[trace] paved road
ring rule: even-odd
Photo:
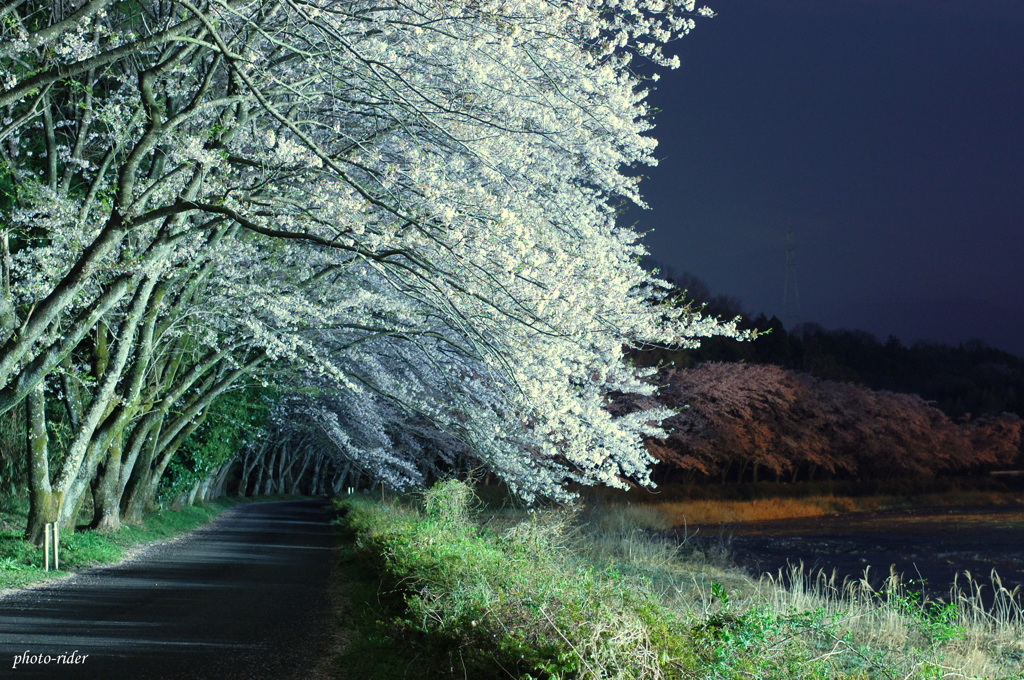
[[[149,680],[283,680],[307,677],[325,642],[323,623],[327,620],[326,588],[335,538],[326,518],[326,504],[318,501],[288,501],[237,506],[224,514],[213,524],[179,541],[153,547],[129,563],[81,574],[62,582],[0,598],[0,679]],[[27,652],[41,663],[14,662]]]

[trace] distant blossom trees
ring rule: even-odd
[[[612,416],[604,408],[608,391],[650,391],[621,359],[623,344],[691,345],[704,335],[739,335],[734,325],[703,317],[695,309],[652,303],[650,291],[665,288],[639,267],[637,235],[614,224],[618,201],[640,202],[634,168],[655,162],[642,80],[630,68],[635,57],[671,66],[660,45],[687,32],[702,9],[660,0],[424,0],[387,4],[356,0],[81,0],[56,3],[14,0],[0,10],[0,414],[26,413],[32,512],[28,534],[36,538],[44,520],[73,525],[89,493],[99,526],[114,527],[152,502],[162,475],[220,397],[257,378],[300,387],[307,398],[285,402],[297,418],[320,428],[339,455],[400,485],[416,483],[426,443],[464,448],[523,495],[563,495],[564,482],[623,484],[623,477],[645,482],[650,459],[636,435],[662,412]]]
[[[648,438],[648,449],[667,466],[697,476],[719,476],[723,479],[807,479],[821,474],[870,478],[897,476],[930,476],[946,471],[1012,465],[1021,451],[1022,420],[1014,415],[988,416],[969,423],[954,423],[940,411],[916,395],[871,390],[854,384],[823,380],[775,366],[732,363],[705,363],[691,369],[670,369],[661,373],[655,382],[663,386],[661,403],[677,409],[677,413],[663,422],[669,436]],[[645,398],[624,398],[617,408],[625,410],[644,405]]]

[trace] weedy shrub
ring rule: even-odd
[[[665,531],[675,527],[670,518],[662,509],[650,504],[625,504],[615,503],[595,507],[589,506],[584,509],[582,519],[599,528],[603,532],[623,534],[638,531]]]
[[[453,480],[449,480],[436,485],[423,496],[423,509],[428,518],[438,523],[454,528],[468,525],[471,510],[476,503],[475,495],[471,487],[467,484]]]
[[[404,627],[416,632],[436,651],[456,655],[472,677],[502,677],[529,678],[663,678],[674,664],[691,655],[671,626],[672,616],[662,608],[643,583],[580,563],[561,544],[568,525],[566,515],[537,515],[499,534],[476,527],[466,513],[470,490],[459,482],[445,482],[426,494],[422,512],[396,506],[383,506],[361,499],[345,499],[347,525],[356,531],[358,546],[380,561],[392,584],[405,597]]]

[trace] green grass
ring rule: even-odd
[[[637,665],[660,665],[652,636],[671,638],[672,632],[659,618],[661,611],[641,585],[613,572],[599,571],[575,562],[557,546],[558,527],[552,523],[526,522],[501,535],[478,531],[466,518],[467,487],[455,483],[441,486],[427,496],[424,512],[359,500],[346,504],[346,524],[354,533],[360,554],[384,572],[388,580],[387,600],[404,601],[405,617],[394,623],[423,656],[436,660],[433,665],[462,670],[467,677],[582,677],[593,664],[601,663],[605,677],[632,677],[629,669]]]
[[[30,584],[61,577],[73,572],[99,565],[119,561],[131,548],[175,537],[210,521],[226,509],[238,503],[239,499],[227,498],[202,505],[192,506],[177,510],[166,510],[149,514],[139,526],[126,525],[116,532],[102,533],[91,531],[62,532],[60,536],[60,571],[45,571],[43,567],[43,548],[34,546],[23,538],[27,514],[27,501],[21,498],[8,497],[0,499],[0,590],[24,587]]]
[[[432,677],[508,678],[546,680],[586,678],[721,680],[938,680],[942,678],[1023,678],[1024,626],[1019,600],[995,618],[980,617],[969,592],[948,603],[925,601],[898,580],[875,592],[863,584],[831,584],[825,580],[756,581],[726,564],[722,556],[653,539],[649,531],[665,520],[656,513],[623,508],[581,509],[527,513],[509,509],[474,512],[472,495],[464,484],[449,481],[418,499],[379,500],[362,497],[344,499],[339,506],[352,543],[343,574],[352,591],[345,614],[352,623],[348,639],[334,665],[345,678]]]
[[[402,606],[401,600],[381,592],[381,576],[372,563],[364,559],[350,540],[339,549],[331,596],[335,619],[335,651],[321,661],[319,672],[313,678],[363,678],[377,680],[430,680],[447,677],[462,677],[462,672],[456,674],[441,655],[421,653],[420,645],[411,646],[403,637],[400,622],[396,622],[392,611]]]

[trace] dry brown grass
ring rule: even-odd
[[[811,517],[879,508],[878,499],[857,499],[832,496],[819,496],[803,498],[779,498],[738,501],[697,500],[656,503],[652,506],[665,514],[675,526],[690,524],[714,524],[778,519]]]
[[[713,500],[706,499],[659,501],[633,505],[634,512],[645,506],[665,516],[674,527],[698,524],[716,524],[824,516],[857,512],[932,507],[1021,504],[1024,500],[1021,494],[982,492],[971,492],[963,494],[929,494],[911,497],[892,495],[854,497],[834,495],[821,495],[793,498],[765,498],[749,500]]]
[[[805,572],[802,565],[794,565],[786,572],[762,576],[749,599],[750,604],[764,604],[777,610],[822,611],[835,620],[860,643],[890,654],[908,655],[913,649],[936,643],[928,637],[954,631],[959,633],[943,642],[945,678],[995,678],[1024,677],[1024,667],[1017,661],[1024,658],[1024,595],[1020,587],[1011,590],[1005,587],[994,570],[987,584],[965,572],[952,587],[947,598],[932,603],[921,601],[894,570],[877,589],[870,585],[867,571],[863,578],[838,580],[835,573],[818,572],[813,574]],[[948,619],[936,614],[948,604]],[[983,599],[984,591],[993,593]]]

